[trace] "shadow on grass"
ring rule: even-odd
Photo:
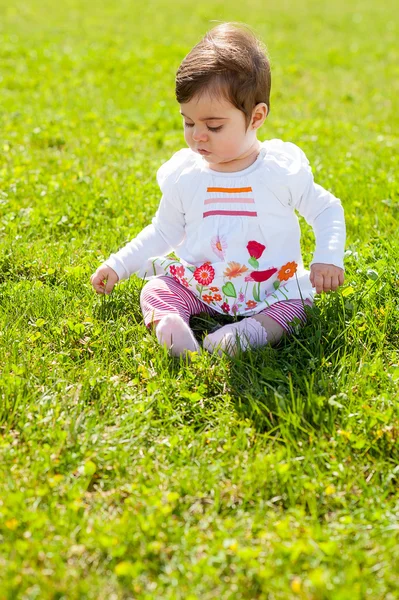
[[[332,294],[310,309],[306,307],[308,321],[304,327],[294,321],[295,333],[290,336],[284,336],[278,345],[241,353],[235,357],[229,359],[229,391],[234,401],[237,412],[242,418],[250,420],[258,431],[263,432],[277,431],[285,436],[309,435],[316,430],[332,430],[337,412],[334,402],[329,402],[332,397],[340,392],[338,372],[342,366],[342,357],[347,353],[346,340],[345,308],[339,294]],[[193,318],[191,324],[198,339],[216,327],[232,321],[227,317],[214,319],[205,314]]]
[[[233,400],[235,409],[240,419],[248,419],[259,432],[271,432],[284,437],[296,438],[333,430],[338,408],[331,398],[343,392],[347,387],[346,370],[353,366],[355,353],[359,354],[359,345],[348,343],[348,314],[342,295],[337,293],[325,296],[317,301],[312,309],[306,308],[308,320],[305,326],[296,325],[294,334],[283,338],[278,345],[245,352],[232,358],[223,358],[223,366],[217,367],[218,357],[207,357],[201,361],[201,368],[187,366],[183,379],[188,387],[203,384],[206,396],[210,399],[215,398],[216,388],[223,388]],[[142,287],[141,282],[132,281],[118,289],[118,293],[108,297],[100,297],[94,311],[98,320],[110,323],[127,316],[133,325],[143,325],[139,300]],[[232,317],[221,315],[215,317],[202,313],[191,318],[190,325],[200,343],[206,334],[223,325],[232,322]],[[164,377],[178,379],[183,364],[178,360],[165,356],[165,360],[160,360],[160,373],[164,372]],[[150,342],[146,347],[150,353],[155,349]]]

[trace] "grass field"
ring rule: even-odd
[[[0,599],[191,600],[235,599],[392,600],[399,598],[399,237],[398,130],[399,64],[397,6],[393,0],[367,0],[214,2],[77,0],[0,2],[0,367]],[[313,318],[293,338],[233,360],[200,355],[189,367],[165,355],[142,324],[138,299],[142,282],[134,277],[120,284],[109,298],[95,296],[88,277],[106,257],[136,235],[150,221],[159,201],[155,170],[184,144],[178,107],[174,99],[174,74],[182,58],[212,24],[211,20],[239,20],[253,26],[269,48],[273,72],[271,112],[260,139],[277,137],[297,143],[310,158],[317,181],[342,199],[347,218],[346,284],[339,292],[319,297]],[[305,261],[311,260],[314,235],[304,222],[303,249]],[[193,324],[199,334],[204,324],[197,318]]]

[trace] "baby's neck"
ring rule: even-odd
[[[256,160],[259,154],[261,147],[261,143],[256,139],[253,145],[244,153],[235,159],[228,162],[216,163],[217,164],[208,163],[209,169],[220,172],[237,172],[245,169],[252,165]]]

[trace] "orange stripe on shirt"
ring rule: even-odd
[[[234,188],[211,187],[208,187],[206,192],[212,192],[233,193],[252,192],[252,187]]]
[[[254,217],[258,216],[256,211],[240,211],[218,210],[213,210],[211,211],[207,211],[203,213],[203,218],[209,217],[212,216],[243,216]]]

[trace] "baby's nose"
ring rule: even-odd
[[[200,129],[194,128],[193,133],[193,140],[196,141],[206,141],[207,139],[207,135],[206,131]]]

